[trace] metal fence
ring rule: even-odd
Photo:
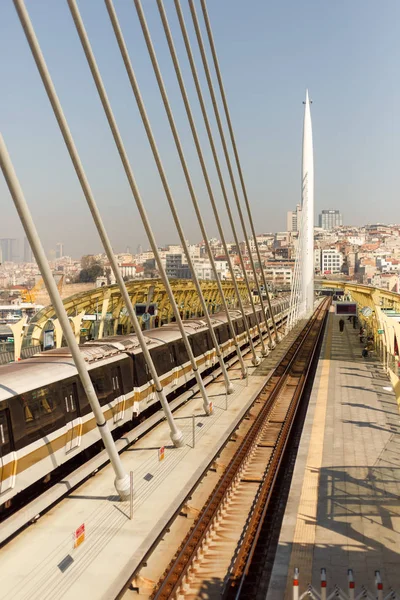
[[[0,342],[0,365],[7,364],[14,361],[14,342]],[[40,344],[31,344],[23,347],[21,351],[21,359],[30,358],[42,350]]]

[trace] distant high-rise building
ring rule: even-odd
[[[16,239],[4,238],[0,240],[1,255],[2,259],[1,262],[15,262],[18,258],[18,243]]]
[[[63,243],[59,242],[56,245],[56,259],[61,259],[64,255],[64,248]]]
[[[326,230],[330,230],[335,227],[343,225],[343,219],[342,215],[339,210],[328,209],[330,210],[322,210],[322,212],[319,216],[319,227],[320,227]]]
[[[28,240],[25,236],[24,241],[24,256],[23,254],[24,261],[25,263],[29,263],[33,262],[33,258],[32,251]]]
[[[296,210],[294,211],[288,211],[287,214],[287,231],[289,232],[298,231],[299,229],[300,220],[301,214],[301,205],[297,203]]]
[[[140,244],[138,244],[137,249],[137,254],[140,254],[138,255],[142,254],[142,245]]]

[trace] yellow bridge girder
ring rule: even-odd
[[[99,329],[96,337],[103,337],[107,322],[112,322],[112,331],[107,334],[117,333],[118,329],[126,333],[130,331],[131,327],[118,286],[110,285],[75,294],[62,301],[78,340],[82,328],[91,329],[93,322],[85,318],[86,315],[101,315],[99,319]],[[140,303],[157,303],[157,319],[152,318],[152,326],[160,326],[171,321],[173,317],[173,310],[164,286],[160,279],[149,279],[145,280],[133,280],[125,283],[133,305]],[[184,319],[203,315],[199,298],[192,280],[182,279],[170,280],[176,302]],[[32,341],[41,341],[45,327],[49,322],[53,322],[56,333],[56,344],[59,348],[62,343],[62,336],[53,307],[49,305],[38,312],[24,333],[24,337],[29,336]],[[216,281],[200,281],[201,287],[210,313],[216,312],[221,309],[222,303]],[[229,280],[220,282],[229,308],[237,308],[237,301],[233,284]],[[246,287],[244,282],[238,281],[239,292],[244,303],[248,304],[249,300]]]
[[[393,385],[399,405],[400,407],[400,359],[399,355],[400,347],[400,317],[395,316],[400,314],[400,294],[375,287],[352,283],[325,280],[321,282],[323,288],[343,290],[358,306],[361,325],[365,327],[368,335],[372,334],[375,348]],[[368,307],[373,311],[370,317],[363,316],[362,309]]]

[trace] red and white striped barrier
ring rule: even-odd
[[[382,578],[379,571],[375,571],[375,586],[376,594],[372,593],[365,586],[361,586],[360,592],[356,595],[354,574],[352,569],[348,569],[347,575],[348,583],[348,589],[347,593],[337,585],[334,585],[332,592],[327,596],[327,576],[326,569],[322,568],[320,572],[320,592],[315,589],[311,584],[308,584],[305,591],[299,596],[299,569],[295,567],[293,578],[293,600],[302,600],[308,598],[315,600],[332,600],[336,598],[340,600],[360,600],[364,599],[371,600],[400,600],[400,595],[390,589],[384,597]]]

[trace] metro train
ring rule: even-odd
[[[36,483],[49,477],[50,473],[100,440],[96,422],[67,346],[43,352],[21,362],[0,366],[0,509],[7,508],[16,495]],[[151,378],[136,336],[132,334],[87,342],[80,346],[100,403],[111,431],[129,422],[133,426],[145,417],[151,406],[158,402]],[[162,384],[169,400],[178,395],[196,382],[177,324],[171,323],[160,328],[145,331],[145,338]],[[218,365],[215,349],[205,321],[200,318],[183,321],[200,372],[205,375]],[[233,357],[235,350],[225,312],[212,314],[212,323],[225,361]],[[231,316],[240,346],[244,350],[248,345],[244,322],[240,311],[231,311]],[[266,331],[261,306],[255,316],[250,310],[246,311],[252,337],[256,341],[258,335],[256,323],[258,317],[262,331]],[[272,308],[277,324],[282,323],[287,314],[289,301],[285,299],[274,300]]]

